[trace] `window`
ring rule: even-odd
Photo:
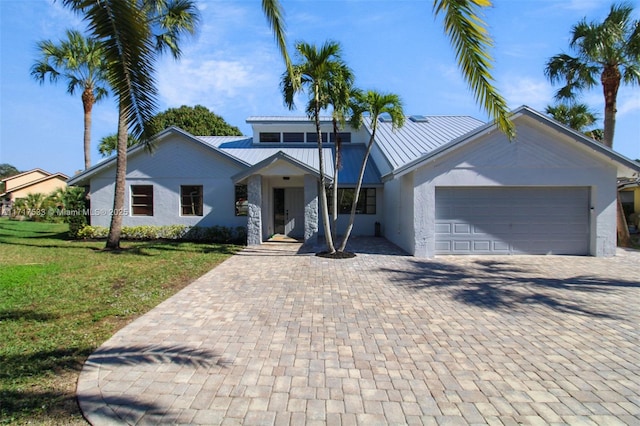
[[[317,133],[313,132],[308,132],[310,133],[306,133],[306,141],[309,143],[316,143],[318,142],[317,137]],[[326,132],[322,132],[322,139],[323,143],[328,141]]]
[[[203,216],[203,187],[200,185],[183,185],[181,188],[181,216]]]
[[[357,206],[356,207],[356,214],[376,214],[376,188],[361,188]],[[350,214],[353,200],[355,192],[355,188],[338,188],[338,214]],[[330,209],[333,204],[332,204],[331,200],[329,200]],[[332,194],[328,194],[329,197]]]
[[[287,143],[300,143],[304,142],[304,133],[302,132],[287,132],[283,133],[283,142]]]
[[[153,185],[133,185],[130,187],[131,197],[131,205],[132,215],[137,216],[153,216]]]
[[[349,132],[339,132],[338,135],[342,143],[350,143],[351,141],[351,133]],[[330,135],[330,140],[331,144],[336,142],[335,140],[336,138],[333,132]]]
[[[235,185],[235,216],[247,216],[248,212],[248,204],[247,185]]]
[[[266,132],[261,132],[259,137],[261,143],[280,143],[280,133]]]

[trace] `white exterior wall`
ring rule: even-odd
[[[415,249],[414,226],[414,219],[413,215],[414,207],[414,199],[413,172],[385,183],[384,200],[384,212],[385,222],[383,228],[384,236],[389,240],[409,253],[413,253]]]
[[[411,253],[418,257],[434,257],[435,250],[435,187],[539,186],[590,187],[591,196],[591,217],[590,254],[596,256],[611,256],[615,254],[616,242],[616,168],[613,163],[593,153],[583,145],[574,141],[567,136],[552,131],[527,120],[520,119],[517,123],[518,140],[510,143],[500,132],[493,132],[415,170],[413,222],[415,227],[415,247]],[[406,245],[397,244],[406,249]]]
[[[145,151],[141,151],[129,157],[124,210],[123,226],[156,225],[187,225],[210,226],[218,225],[231,227],[246,226],[247,218],[235,216],[235,187],[230,177],[241,170],[241,166],[237,165],[205,147],[176,135],[172,135],[169,139],[161,141],[152,154]],[[115,186],[115,164],[91,179],[91,225],[109,226]],[[154,195],[154,216],[132,216],[130,185],[153,185]],[[203,216],[182,216],[180,209],[180,185],[203,185]]]

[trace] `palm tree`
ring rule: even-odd
[[[515,128],[510,119],[510,113],[506,101],[492,84],[493,78],[490,71],[493,59],[487,50],[494,44],[486,28],[486,23],[479,17],[481,8],[491,7],[491,0],[434,0],[433,9],[436,16],[444,13],[444,29],[454,48],[458,62],[464,77],[474,94],[475,99],[488,113],[495,121],[499,129],[505,133],[510,140],[515,139]]]
[[[607,147],[613,147],[616,120],[617,96],[621,83],[632,84],[640,84],[640,21],[631,21],[633,7],[628,4],[613,4],[605,21],[587,23],[586,18],[572,27],[570,47],[576,51],[576,57],[563,53],[553,57],[547,62],[545,73],[552,83],[564,81],[565,85],[556,92],[556,99],[574,99],[578,92],[595,87],[599,80],[602,85],[605,100],[603,142]],[[619,194],[618,197],[617,227],[619,244],[626,247],[632,245]]]
[[[640,84],[640,21],[631,21],[633,9],[629,4],[613,4],[605,21],[587,23],[585,18],[572,27],[570,46],[576,53],[576,57],[564,53],[552,57],[546,64],[545,72],[551,83],[564,82],[564,86],[556,92],[556,99],[574,99],[578,92],[592,88],[600,82],[602,84],[605,102],[604,115],[604,144],[609,147],[613,146],[615,127],[617,94],[621,83]]]
[[[338,208],[338,191],[339,171],[342,167],[341,152],[342,139],[340,135],[340,129],[344,128],[348,118],[353,115],[353,111],[356,106],[354,102],[356,94],[360,93],[359,89],[353,87],[354,79],[354,75],[350,72],[345,75],[343,81],[334,81],[330,88],[329,102],[332,108],[332,123],[334,146],[334,170],[332,192],[332,204],[331,208],[332,216],[332,229],[333,233],[332,238],[336,242],[337,234]]]
[[[594,139],[601,141],[598,137],[601,133],[600,129],[596,129],[588,130],[588,128],[593,126],[597,121],[596,114],[585,104],[571,104],[561,103],[554,106],[548,105],[545,110],[545,112],[557,121],[570,127]]]
[[[367,113],[370,121],[371,134],[367,146],[360,168],[358,180],[353,197],[349,221],[342,241],[337,251],[344,251],[351,233],[355,219],[356,209],[368,159],[374,143],[380,115],[383,114],[388,114],[391,119],[392,126],[394,130],[403,126],[405,119],[402,102],[398,95],[390,93],[382,93],[370,90],[365,93],[359,93],[356,98],[357,106],[354,110],[354,114],[351,121],[353,127],[359,128],[363,119],[363,113]]]
[[[66,40],[61,40],[58,45],[49,40],[40,41],[37,45],[40,57],[31,68],[31,75],[42,84],[48,75],[51,82],[56,82],[62,77],[68,84],[66,91],[73,96],[78,88],[82,90],[81,96],[84,112],[84,165],[85,169],[90,167],[92,109],[94,104],[107,95],[106,67],[103,59],[102,46],[94,38],[85,38],[80,32],[69,29],[66,33]]]
[[[102,138],[98,146],[98,150],[102,157],[109,157],[117,150],[118,134],[113,134]],[[127,148],[130,148],[140,142],[130,134],[129,134],[127,142]]]
[[[319,49],[317,46],[302,42],[298,42],[295,47],[299,62],[292,65],[290,70],[284,73],[281,82],[281,87],[286,105],[291,109],[295,108],[294,101],[295,94],[307,90],[309,98],[306,109],[307,115],[314,120],[317,134],[317,141],[319,161],[319,176],[321,196],[321,207],[328,253],[335,253],[329,217],[324,167],[322,135],[320,125],[320,113],[329,106],[332,98],[336,99],[336,93],[348,86],[344,83],[352,78],[352,72],[341,58],[341,47],[337,42],[327,41]]]
[[[190,0],[63,0],[64,4],[73,10],[84,15],[89,25],[89,30],[102,45],[104,53],[104,61],[108,65],[107,77],[113,91],[117,98],[119,112],[114,205],[109,234],[106,245],[106,249],[119,249],[124,203],[126,172],[126,152],[130,126],[134,137],[139,138],[147,145],[149,136],[145,129],[152,118],[156,108],[157,89],[154,78],[156,57],[167,51],[176,59],[180,57],[181,51],[179,47],[182,36],[186,33],[194,33],[199,18],[194,1]]]

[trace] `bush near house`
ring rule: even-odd
[[[144,241],[157,240],[167,240],[229,244],[237,244],[242,245],[246,244],[246,227],[240,227],[233,228],[222,226],[204,227],[180,225],[171,225],[167,226],[126,226],[122,228],[121,239],[126,240]],[[105,227],[84,225],[77,233],[76,237],[80,239],[105,239],[108,235],[109,229]]]

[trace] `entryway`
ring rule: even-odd
[[[277,234],[292,238],[304,238],[304,188],[273,188],[274,234]]]

